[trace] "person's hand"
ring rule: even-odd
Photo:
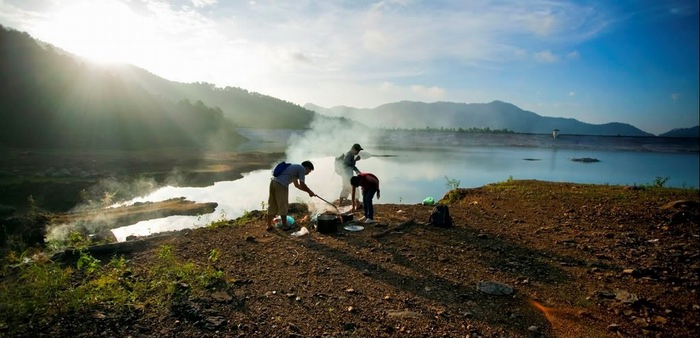
[[[310,197],[312,197],[316,196],[314,192],[310,191],[308,193]]]
[[[358,155],[355,157],[355,161],[359,161],[361,159],[360,155]]]
[[[380,199],[381,195],[380,191],[378,191],[377,194],[377,199]]]

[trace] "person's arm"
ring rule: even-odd
[[[368,177],[370,181],[376,185],[377,191],[377,199],[379,199],[381,195],[380,190],[379,184],[379,180],[376,176],[372,174],[368,174]]]
[[[352,210],[355,211],[357,207],[356,202],[355,195],[356,191],[356,187],[354,186],[352,186],[351,196],[352,204]]]
[[[294,186],[298,189],[304,191],[308,193],[310,197],[314,197],[315,195],[315,193],[306,185],[304,181],[299,181],[299,180],[295,178],[293,181]]]

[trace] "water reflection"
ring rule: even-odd
[[[376,174],[381,181],[382,197],[374,203],[418,203],[428,196],[440,199],[447,190],[447,179],[458,180],[461,187],[477,187],[510,179],[531,179],[580,183],[642,185],[652,183],[656,177],[671,177],[665,186],[698,188],[698,154],[664,153],[510,147],[440,147],[428,149],[412,150],[394,150],[376,151],[375,157],[368,151],[363,152],[363,159],[357,163],[359,170]],[[165,187],[145,197],[135,199],[131,202],[159,201],[182,196],[196,202],[217,202],[219,206],[214,213],[198,217],[186,216],[175,216],[142,222],[113,230],[118,240],[123,241],[129,235],[146,235],[151,233],[199,227],[221,218],[231,219],[238,217],[248,210],[262,209],[263,203],[267,202],[267,189],[271,170],[261,170],[245,174],[242,179],[217,183],[208,187]],[[316,169],[307,179],[307,185],[320,196],[329,201],[336,200],[340,191],[340,179],[333,170],[333,156],[311,159]],[[294,188],[290,186],[290,201],[306,202],[317,208],[327,208],[324,202]],[[572,162],[570,158],[594,157],[602,161],[597,163]],[[379,155],[396,155],[389,157],[383,157]]]

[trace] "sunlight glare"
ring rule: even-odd
[[[38,37],[72,53],[100,62],[122,62],[127,63],[134,60],[141,49],[146,47],[146,42],[151,33],[145,19],[134,13],[124,3],[108,0],[93,0],[76,2],[54,14],[52,18],[39,27]]]

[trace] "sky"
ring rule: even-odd
[[[483,103],[500,100],[543,116],[573,118],[588,123],[625,122],[652,134],[699,125],[699,25],[698,0],[423,0],[395,0],[377,1],[355,0],[277,0],[271,1],[199,0],[0,0],[0,25],[18,30],[65,50],[102,63],[131,63],[169,80],[181,82],[208,82],[220,87],[238,87],[302,105],[309,103],[324,107],[347,106],[365,109],[400,101]]]

